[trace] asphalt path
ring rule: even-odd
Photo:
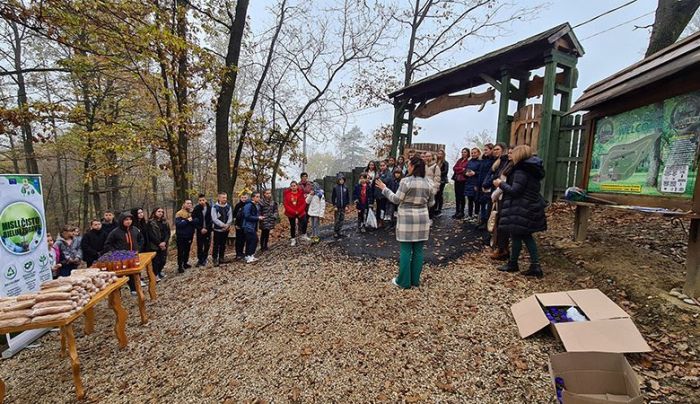
[[[483,251],[488,233],[484,230],[476,230],[476,223],[450,218],[455,212],[454,208],[445,208],[442,215],[434,220],[431,230],[430,237],[426,244],[424,255],[424,262],[434,264],[445,264],[465,253]],[[400,243],[395,239],[395,229],[373,229],[361,234],[357,229],[356,220],[351,220],[343,227],[343,233],[346,237],[339,240],[334,240],[332,226],[323,226],[321,234],[322,242],[337,244],[347,255],[354,257],[398,259],[399,255]]]

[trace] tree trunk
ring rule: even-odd
[[[12,133],[8,133],[8,136],[10,144],[10,152],[11,160],[13,165],[14,173],[18,174],[20,173],[19,164],[18,160],[17,153],[14,141],[14,136]]]
[[[22,115],[21,122],[21,128],[25,157],[26,169],[28,174],[39,174],[38,165],[34,151],[32,131],[28,115],[28,101],[26,93],[26,86],[22,69],[22,38],[19,32],[18,25],[14,22],[10,22],[14,39],[14,65],[16,72],[16,82],[18,87],[17,96],[18,107]]]
[[[216,151],[217,183],[218,191],[227,193],[232,201],[233,189],[233,184],[231,180],[229,131],[229,120],[233,96],[235,88],[240,53],[249,1],[245,0],[239,0],[236,5],[236,9],[230,32],[227,52],[225,62],[227,70],[220,89],[216,104],[216,118],[215,129]]]
[[[231,189],[234,189],[237,181],[238,172],[244,144],[252,117],[263,85],[272,62],[275,46],[285,20],[286,10],[286,0],[283,0],[280,6],[280,18],[271,41],[263,71],[255,89],[248,113],[245,118],[238,141],[236,152],[234,158],[231,181]]]
[[[151,192],[154,199],[152,202],[151,208],[155,208],[158,204],[158,178],[157,174],[159,170],[157,162],[157,151],[155,146],[151,146],[151,159],[152,167],[154,171],[153,175],[151,177]]]
[[[700,6],[700,0],[659,0],[655,15],[655,20],[653,26],[648,48],[646,49],[645,57],[650,55],[674,43],[679,37]]]

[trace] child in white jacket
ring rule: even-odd
[[[326,207],[326,203],[323,190],[318,187],[316,187],[313,194],[309,194],[306,199],[307,204],[309,205],[308,214],[311,221],[312,229],[312,240],[315,244],[320,241],[319,234],[320,236],[320,221],[324,216]]]

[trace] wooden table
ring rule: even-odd
[[[31,323],[16,327],[0,328],[0,334],[16,333],[32,329],[38,329],[59,327],[61,337],[61,356],[66,355],[66,349],[71,362],[74,382],[78,399],[84,398],[85,392],[80,377],[80,363],[78,357],[74,332],[72,323],[83,315],[85,316],[84,331],[86,335],[91,334],[94,330],[94,306],[104,299],[108,299],[109,307],[114,311],[116,319],[114,329],[120,348],[126,347],[128,342],[125,332],[127,314],[121,304],[120,288],[127,282],[127,278],[119,278],[91,298],[85,306],[68,318],[51,322]],[[1,391],[4,392],[4,383],[0,382]],[[0,397],[1,402],[4,397]]]
[[[154,301],[157,297],[156,288],[156,278],[153,268],[152,261],[156,254],[155,252],[150,252],[146,253],[140,253],[139,256],[140,265],[138,267],[112,271],[120,277],[130,277],[134,284],[136,290],[137,298],[141,320],[141,324],[147,324],[148,320],[148,316],[146,312],[145,303],[145,296],[141,284],[141,274],[143,270],[147,271],[149,282],[149,291],[150,299]]]

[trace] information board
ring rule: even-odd
[[[700,138],[700,90],[618,114],[596,120],[591,166],[587,191],[592,192],[632,194],[673,197],[691,199],[696,185]]]
[[[2,282],[0,290],[0,296],[13,296],[39,290],[40,284],[52,277],[46,241],[46,226],[42,190],[40,176],[36,175],[0,175],[0,278]]]

